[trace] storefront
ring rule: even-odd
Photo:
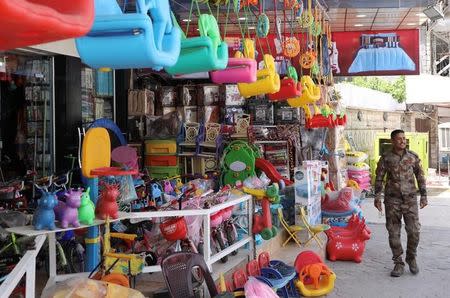
[[[35,273],[46,270],[49,276],[43,295],[88,297],[109,286],[109,298],[163,291],[175,297],[191,296],[205,279],[211,296],[218,294],[214,282],[226,298],[226,291],[251,297],[250,288],[260,289],[268,297],[312,296],[325,295],[333,290],[336,275],[323,259],[361,262],[366,241],[371,237],[360,206],[371,191],[378,156],[387,149],[387,134],[375,133],[380,143],[369,150],[360,149],[345,130],[349,120],[353,131],[359,132],[358,121],[368,123],[375,120],[353,111],[347,112],[334,76],[419,74],[419,31],[405,21],[418,19],[422,5],[398,9],[395,26],[382,26],[388,17],[377,4],[360,9],[328,7],[330,1],[153,1],[86,1],[71,10],[59,3],[51,21],[57,21],[58,14],[78,16],[85,21],[77,26],[63,22],[67,28],[54,37],[29,29],[48,43],[15,45],[25,47],[0,51],[1,151],[1,211],[19,217],[25,212],[33,214],[33,221],[20,225],[4,221],[11,241],[36,237],[36,250],[23,250],[23,257],[17,259],[15,272],[0,285],[0,291],[36,293]],[[426,158],[427,137],[424,133],[417,144],[415,135],[407,134],[411,149],[421,148],[420,155]],[[294,258],[269,262],[272,257],[287,247],[299,248]],[[37,257],[46,236],[50,247],[42,262]],[[148,280],[148,273],[159,272],[158,282]],[[28,172],[33,178],[22,178]],[[198,276],[199,266],[204,272]]]

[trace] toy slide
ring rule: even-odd
[[[255,166],[258,170],[259,169],[265,173],[269,178],[273,182],[278,182],[282,179],[286,186],[290,186],[293,182],[281,176],[281,175],[270,162],[261,158],[256,158]]]

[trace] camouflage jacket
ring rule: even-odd
[[[375,192],[375,196],[377,197],[382,193],[383,189],[384,178],[387,174],[386,180],[385,191],[385,197],[399,197],[403,195],[409,195],[416,194],[417,190],[414,177],[417,179],[417,183],[421,196],[426,197],[426,182],[420,159],[417,154],[409,150],[405,150],[402,156],[392,151],[386,152],[379,160],[376,171]]]

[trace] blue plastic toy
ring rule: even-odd
[[[151,68],[158,70],[175,65],[180,54],[181,32],[180,28],[174,25],[173,19],[168,0],[136,0],[136,13],[123,13],[116,0],[95,0],[95,17],[94,24],[90,32],[84,37],[76,39],[77,48],[83,62],[94,68],[110,68],[117,69],[140,68]]]
[[[173,66],[166,69],[168,73],[173,75],[180,74],[185,74],[199,72],[205,72],[215,70],[220,70],[225,69],[228,63],[228,48],[227,43],[221,40],[219,28],[216,20],[214,16],[206,14],[201,14],[199,18],[198,24],[200,35],[199,37],[185,38],[181,40],[181,52],[177,63]]]
[[[55,193],[50,192],[41,190],[42,194],[41,198],[38,201],[38,206],[33,216],[32,223],[36,230],[40,230],[44,229],[53,230],[55,229],[55,216],[54,207],[58,205],[58,201]]]

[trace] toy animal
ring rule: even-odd
[[[36,230],[40,230],[44,229],[53,230],[55,229],[55,216],[54,207],[57,205],[58,201],[55,193],[50,192],[41,190],[42,195],[38,202],[38,206],[33,216],[32,223]]]
[[[118,214],[118,208],[117,199],[120,193],[118,184],[111,184],[105,183],[104,187],[101,192],[95,211],[97,218],[105,220],[108,217],[115,219],[117,219],[119,215]]]
[[[362,262],[362,255],[365,249],[365,244],[366,240],[370,239],[370,235],[365,228],[365,225],[359,225],[355,230],[353,234],[349,235],[341,235],[337,234],[337,235],[330,234],[331,237],[328,240],[327,247],[328,259],[332,261],[341,260],[352,260],[358,263]]]
[[[71,189],[65,193],[66,202],[58,201],[57,205],[54,209],[57,221],[60,221],[62,228],[67,228],[70,224],[74,227],[79,227],[80,225],[78,218],[78,209],[80,206],[81,200],[82,190],[75,190]]]
[[[335,226],[331,227],[329,230],[325,231],[328,237],[332,237],[340,235],[343,236],[350,236],[354,234],[356,229],[360,226],[363,226],[366,231],[370,236],[371,232],[365,223],[365,218],[361,219],[358,215],[353,214],[350,218],[348,222],[347,226],[343,227]]]
[[[95,206],[93,202],[91,201],[89,193],[90,189],[89,187],[86,191],[82,193],[81,198],[81,203],[79,208],[78,209],[78,218],[79,222],[85,224],[89,225],[93,224],[93,222],[95,218]]]

